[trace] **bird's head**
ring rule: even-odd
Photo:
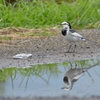
[[[72,85],[73,85],[71,81],[70,84],[66,84],[66,85],[67,86],[60,88],[66,90],[68,91],[72,89]]]
[[[69,22],[62,22],[61,25],[62,25],[64,29],[69,29],[67,28],[71,29],[71,26]]]
[[[69,79],[66,75],[66,78],[65,76],[63,80],[66,84],[66,86],[61,88],[62,89],[67,90],[67,91],[72,89],[72,85],[73,85],[70,79],[70,77]]]

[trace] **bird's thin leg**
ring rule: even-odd
[[[72,44],[71,43],[67,52],[69,52],[71,48]]]
[[[94,80],[88,71],[86,71],[93,82],[94,82]]]
[[[73,52],[75,52],[76,47],[76,43],[74,46]]]
[[[77,68],[77,63],[75,61],[75,68]]]
[[[69,61],[71,68],[72,70],[72,63],[70,62]]]

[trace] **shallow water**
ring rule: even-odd
[[[90,60],[85,60],[73,62],[67,62],[56,64],[41,65],[33,66],[29,68],[11,68],[1,69],[0,72],[0,96],[9,97],[9,96],[12,97],[12,96],[15,97],[19,96],[20,97],[24,97],[31,96],[29,97],[38,96],[50,96],[50,97],[66,95],[76,96],[80,97],[87,96],[87,97],[93,95],[100,95],[100,64],[88,70],[88,74],[86,71],[84,74],[79,80],[75,82],[72,89],[68,91],[61,89],[66,84],[63,82],[63,78],[66,72],[70,69],[72,63],[72,67],[75,68],[84,68],[89,67],[98,62],[100,62],[100,59],[92,59]]]

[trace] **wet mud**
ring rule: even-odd
[[[100,30],[98,29],[85,30],[77,31],[86,38],[92,41],[97,42],[95,43],[87,41],[78,43],[76,43],[77,46],[75,52],[66,53],[69,47],[70,43],[66,41],[66,40],[61,34],[61,30],[59,29],[50,29],[46,31],[48,32],[52,32],[55,34],[52,36],[29,36],[15,37],[11,40],[1,42],[0,45],[0,62],[1,68],[10,67],[28,67],[32,65],[43,64],[55,63],[59,63],[69,61],[81,60],[88,59],[96,58],[100,58]],[[13,56],[20,53],[31,53],[32,55],[32,57],[25,59],[13,59]],[[71,51],[74,49],[74,46],[72,46]],[[36,34],[40,31],[39,30],[35,32],[37,33]],[[26,34],[28,34],[27,32]]]

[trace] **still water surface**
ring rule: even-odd
[[[88,74],[86,71],[84,74],[78,81],[76,81],[72,89],[68,91],[61,89],[66,84],[63,82],[63,78],[65,74],[70,68],[71,66],[69,62],[65,62],[63,63],[55,64],[41,65],[33,66],[29,68],[11,68],[1,69],[0,72],[0,96],[9,97],[9,96],[12,97],[12,96],[14,97],[18,96],[23,97],[31,96],[29,97],[38,96],[50,96],[50,97],[66,95],[76,96],[80,97],[87,96],[87,97],[93,95],[100,95],[100,64],[88,70]],[[94,64],[98,62],[100,62],[100,59],[92,59],[90,60],[85,60],[81,61],[71,62],[73,68],[76,67],[80,68],[84,67],[89,67]]]

